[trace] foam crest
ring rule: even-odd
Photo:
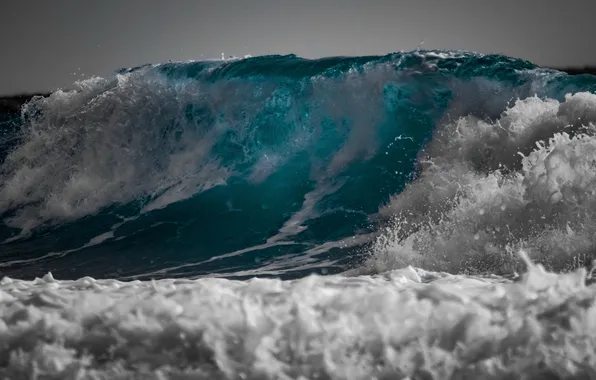
[[[596,243],[595,230],[596,202],[594,165],[596,146],[594,123],[596,119],[596,95],[587,92],[566,96],[564,103],[548,99],[530,98],[518,101],[493,123],[472,117],[460,118],[438,129],[433,140],[419,160],[422,170],[418,178],[380,210],[380,215],[391,220],[390,226],[375,243],[374,252],[365,267],[369,270],[381,271],[409,264],[452,272],[473,272],[496,271],[504,274],[519,269],[519,260],[512,253],[523,247],[532,258],[557,271],[590,264]]]

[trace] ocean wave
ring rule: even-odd
[[[594,375],[594,294],[596,183],[596,76],[571,76],[508,57],[464,52],[421,51],[376,57],[343,57],[309,60],[290,55],[201,62],[174,62],[123,69],[109,77],[88,79],[47,96],[35,97],[20,110],[0,117],[0,377],[59,379],[306,379],[553,379],[588,378]]]
[[[380,271],[410,262],[434,269],[475,272],[513,268],[505,253],[527,244],[534,259],[556,242],[536,237],[557,231],[574,242],[565,254],[551,253],[549,268],[560,269],[573,264],[577,257],[590,256],[589,200],[577,201],[578,216],[565,215],[541,196],[555,185],[540,180],[540,160],[578,148],[588,154],[595,76],[571,76],[508,57],[465,52],[421,51],[374,57],[342,57],[308,60],[293,56],[270,56],[226,61],[174,62],[120,70],[111,77],[86,79],[46,97],[35,97],[23,107],[21,115],[3,127],[2,160],[0,167],[1,266],[8,275],[37,276],[51,270],[58,275],[129,278],[137,276],[271,275],[298,276],[314,272],[336,273],[355,268]],[[517,221],[529,210],[551,210],[540,220]],[[427,242],[428,248],[395,249],[413,240]],[[508,207],[496,214],[491,193]],[[476,238],[459,254],[455,247],[468,237]],[[474,215],[473,207],[486,207],[486,214]],[[559,197],[566,197],[567,185],[562,185]],[[554,153],[547,150],[553,145],[562,145]],[[505,237],[505,227],[516,229]]]

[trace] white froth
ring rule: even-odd
[[[519,263],[513,252],[520,248],[526,249],[532,258],[558,270],[589,264],[596,246],[596,156],[596,95],[589,93],[566,95],[564,103],[548,99],[529,98],[516,103],[493,122],[483,121],[470,116],[456,120],[438,129],[424,156],[420,158],[421,176],[380,210],[380,214],[392,220],[388,229],[377,241],[372,256],[367,265],[368,270],[381,271],[414,263],[423,267],[459,272],[497,271],[512,272]]]
[[[0,378],[74,379],[178,379],[182,378],[213,379],[351,379],[428,378],[495,379],[556,377],[566,378],[586,375],[595,362],[594,352],[586,349],[594,339],[596,309],[593,305],[596,288],[584,286],[585,270],[563,276],[546,272],[532,265],[529,272],[517,283],[454,276],[407,268],[372,277],[313,276],[294,281],[255,279],[243,282],[220,279],[140,281],[124,282],[86,278],[75,281],[58,281],[49,275],[31,282],[3,278],[0,286]]]

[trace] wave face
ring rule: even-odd
[[[583,265],[593,258],[596,203],[594,162],[596,110],[596,76],[571,76],[552,70],[542,69],[529,62],[496,55],[442,51],[421,51],[383,56],[308,60],[293,56],[271,56],[225,61],[167,63],[120,70],[111,77],[87,79],[47,97],[36,97],[23,107],[21,115],[3,117],[0,147],[0,266],[4,275],[29,278],[51,272],[57,277],[147,278],[219,276],[229,277],[272,276],[295,279],[309,273],[380,273],[412,264],[430,270],[473,274],[514,272],[519,264],[515,251],[523,247],[533,259],[556,271]]]

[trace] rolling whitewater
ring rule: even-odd
[[[596,285],[592,285],[592,261],[596,259],[596,75],[570,75],[515,58],[458,51],[417,51],[365,57],[335,57],[311,60],[291,55],[210,61],[171,62],[118,70],[112,76],[88,78],[47,96],[35,96],[16,111],[0,115],[0,378],[50,379],[547,379],[596,378]]]

